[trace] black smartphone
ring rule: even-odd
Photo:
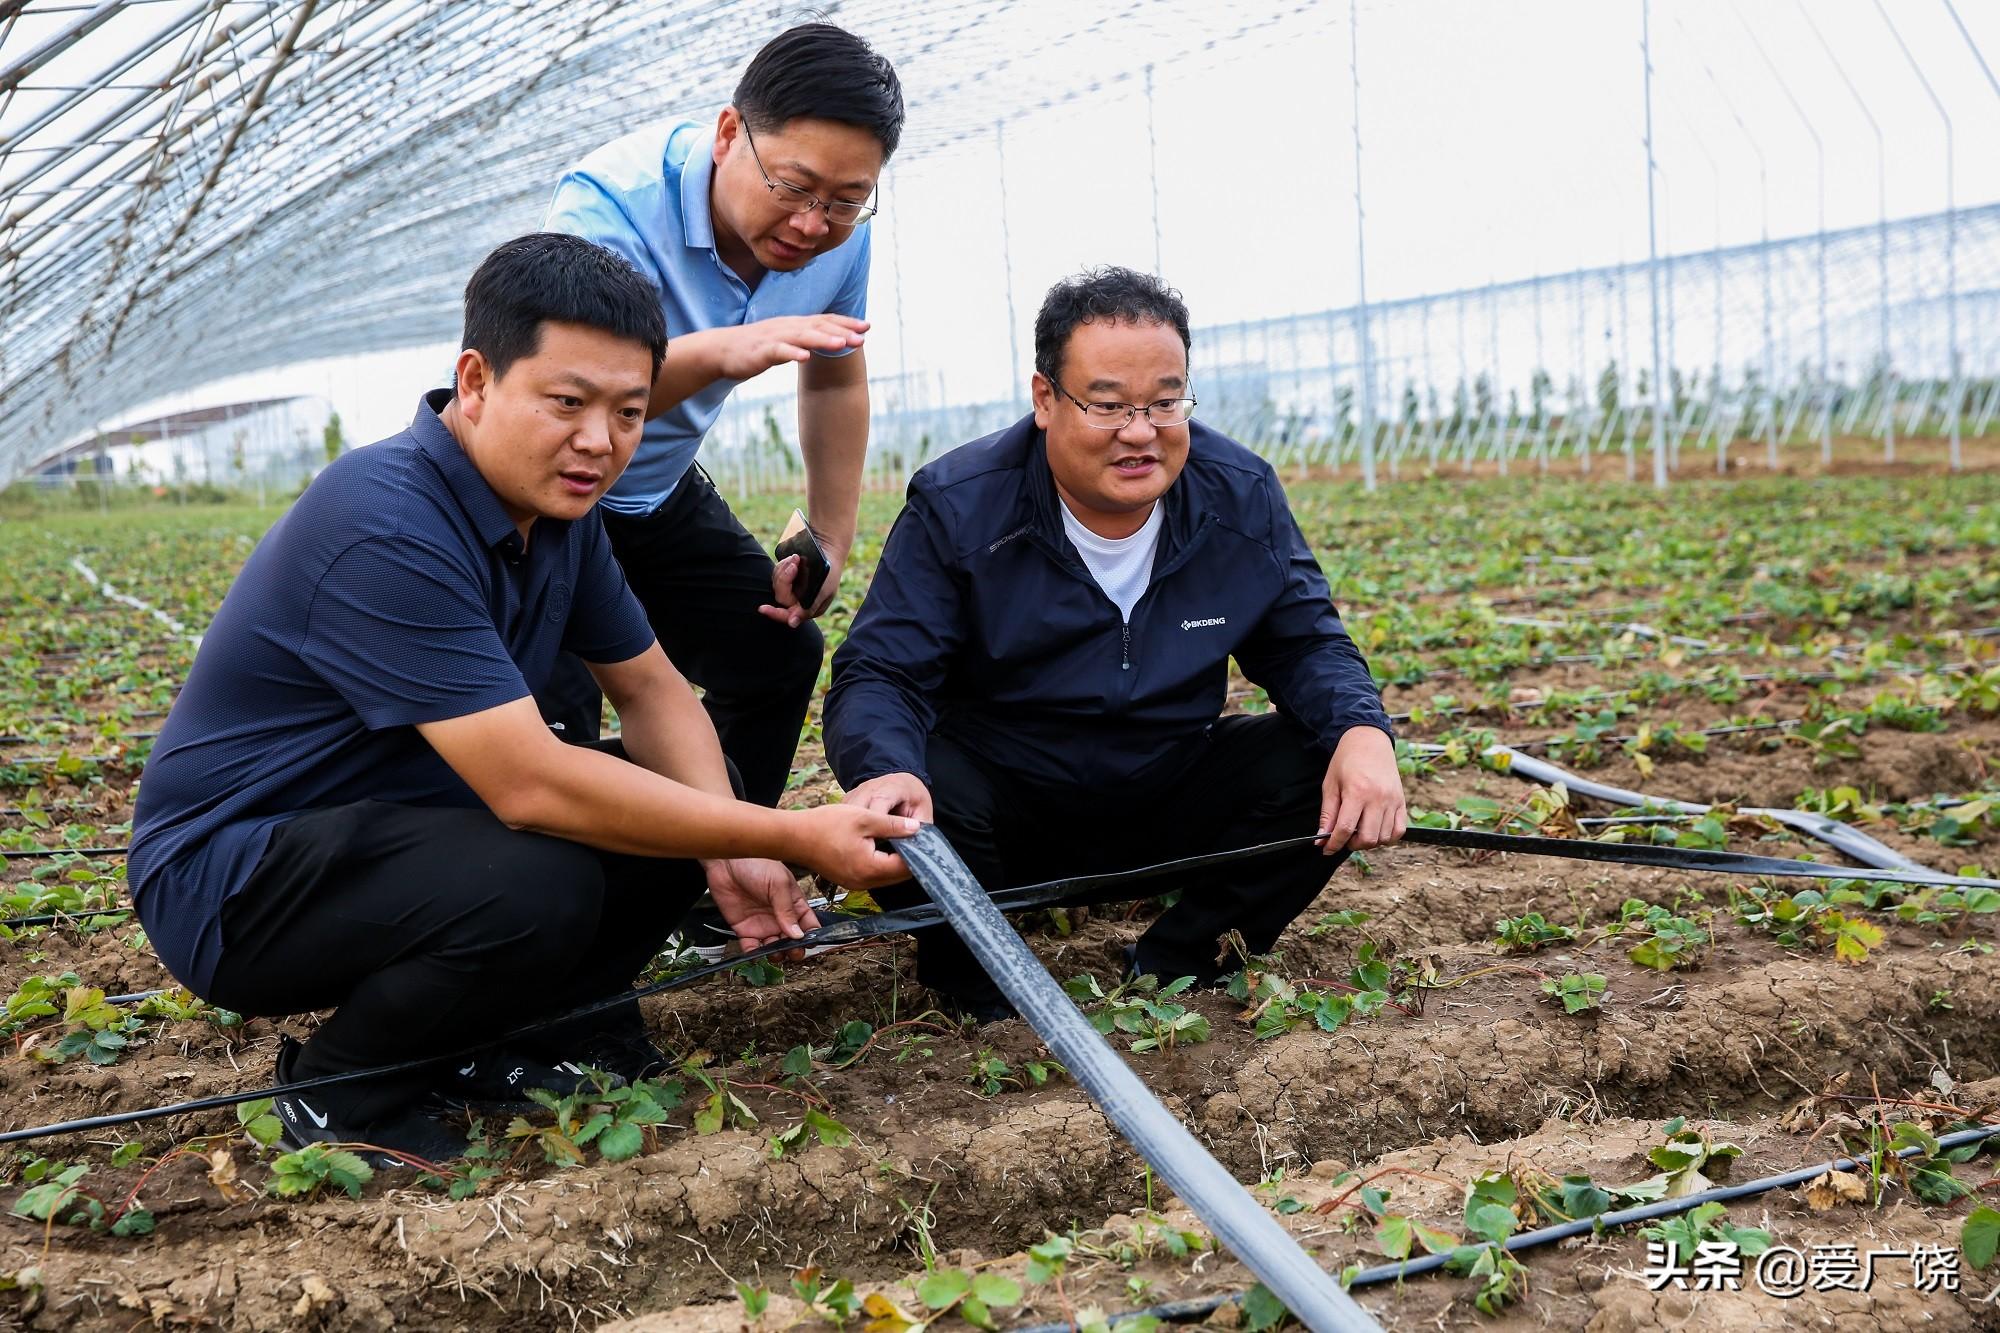
[[[815,605],[826,578],[831,571],[831,564],[816,533],[802,512],[795,509],[774,550],[774,558],[780,562],[793,555],[801,557],[793,583],[793,589],[800,605],[809,611]]]

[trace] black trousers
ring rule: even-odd
[[[698,863],[604,853],[571,841],[510,829],[487,810],[412,806],[367,801],[303,813],[278,827],[249,881],[223,908],[223,953],[207,999],[248,1015],[277,1016],[330,1008],[336,1010],[303,1047],[293,1074],[304,1077],[382,1065],[478,1046],[513,1027],[627,989],[706,885]],[[362,1124],[406,1108],[435,1084],[436,1070],[329,1087],[324,1099],[352,1122]],[[574,1045],[595,1032],[644,1032],[635,1002],[538,1037],[537,1053],[553,1059],[575,1054]]]
[[[700,686],[724,752],[741,773],[745,800],[774,807],[785,790],[824,652],[823,634],[810,619],[794,629],[759,615],[758,606],[771,602],[772,557],[738,520],[705,472],[694,466],[654,514],[633,518],[599,510],[613,549],[667,656],[690,681]],[[588,741],[598,737],[602,699],[582,660],[564,654],[554,679],[539,701],[545,721],[560,723],[565,740]]]
[[[1163,767],[1161,779],[1144,788],[1109,792],[1026,782],[936,733],[927,746],[936,824],[987,890],[1122,869],[1315,833],[1328,755],[1298,724],[1278,713],[1222,717]],[[1234,960],[1221,958],[1220,937],[1239,930],[1251,952],[1268,951],[1288,924],[1313,901],[1347,853],[1328,858],[1312,846],[1193,874],[1184,883],[1155,882],[1150,895],[1183,889],[1181,898],[1155,921],[1138,943],[1137,966],[1166,980],[1189,974],[1205,982],[1235,968]],[[941,927],[920,935],[918,977],[930,989],[968,999],[988,999],[999,993],[955,932]],[[876,892],[886,907],[923,900],[922,890],[910,883]]]

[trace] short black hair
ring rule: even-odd
[[[575,235],[538,231],[502,243],[483,260],[465,287],[462,348],[479,350],[498,380],[515,361],[536,354],[543,322],[578,324],[642,344],[649,349],[655,377],[663,360],[667,335],[658,291],[626,260],[608,249]]]
[[[1053,383],[1060,375],[1068,339],[1079,325],[1100,321],[1171,325],[1191,354],[1191,336],[1188,312],[1180,293],[1154,276],[1116,265],[1089,270],[1058,282],[1046,295],[1035,322],[1035,369]]]
[[[754,132],[775,132],[795,118],[827,120],[865,129],[882,145],[884,161],[895,153],[905,116],[902,88],[892,65],[858,36],[836,25],[816,21],[789,28],[764,45],[747,66],[734,92],[733,104]]]

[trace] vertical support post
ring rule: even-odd
[[[1004,141],[1004,121],[995,120],[996,153],[999,167],[998,176],[1005,302],[1009,340],[1010,397],[1018,407],[1022,400],[1018,330],[1012,283],[1011,248],[1008,219]]]
[[[1895,395],[1895,375],[1891,353],[1886,186],[1886,144],[1882,129],[1861,92],[1849,76],[1843,64],[1823,35],[1804,0],[1794,0],[1797,8],[1873,132],[1877,150],[1879,310],[1879,373],[1884,408],[1884,461],[1894,461],[1895,427],[1893,409]]]
[[[1949,459],[1952,470],[1962,469],[1960,422],[1960,357],[1957,314],[1955,176],[1954,130],[1952,118],[1880,0],[1874,0],[1875,7],[1890,31],[1899,49],[1943,122],[1945,149],[1947,296],[1949,352],[1949,381],[1947,409],[1949,421]]]
[[[1358,0],[1350,0],[1350,68],[1352,88],[1357,262],[1357,303],[1361,415],[1361,455],[1364,490],[1372,493],[1377,487],[1375,462],[1373,376],[1369,331],[1369,312],[1366,289],[1365,236],[1365,214],[1362,189],[1362,153],[1360,129],[1360,87],[1358,71]]]
[[[1817,192],[1817,249],[1819,373],[1819,395],[1822,407],[1820,430],[1822,463],[1830,464],[1832,460],[1831,427],[1832,402],[1829,375],[1826,254],[1827,248],[1825,215],[1826,201],[1826,164],[1823,140],[1812,118],[1798,101],[1778,65],[1773,61],[1739,8],[1736,13],[1765,67],[1801,121],[1815,148]]]
[[[1163,254],[1158,167],[1157,135],[1154,90],[1154,64],[1148,63],[1144,70],[1144,86],[1146,106],[1149,165],[1149,179],[1151,191],[1151,214],[1154,254],[1154,276],[1163,278]]]
[[[1656,161],[1654,144],[1650,31],[1650,0],[1641,0],[1643,77],[1645,97],[1645,142],[1647,177],[1650,306],[1653,376],[1654,416],[1652,446],[1653,484],[1663,490],[1667,485],[1667,466],[1665,436],[1665,408],[1661,340],[1661,311],[1655,192]]]

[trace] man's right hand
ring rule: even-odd
[[[878,850],[875,840],[907,837],[919,830],[919,820],[846,803],[821,806],[784,815],[795,824],[796,849],[793,857],[832,882],[850,889],[868,889],[909,879],[910,873],[900,856]]]
[[[814,353],[839,353],[862,346],[870,323],[866,320],[834,314],[772,318],[718,331],[722,335],[717,353],[717,370],[721,378],[745,381],[775,366],[808,361]]]
[[[921,780],[909,772],[897,772],[876,777],[860,784],[846,794],[845,800],[848,805],[914,818],[924,822],[934,822],[933,797]]]

